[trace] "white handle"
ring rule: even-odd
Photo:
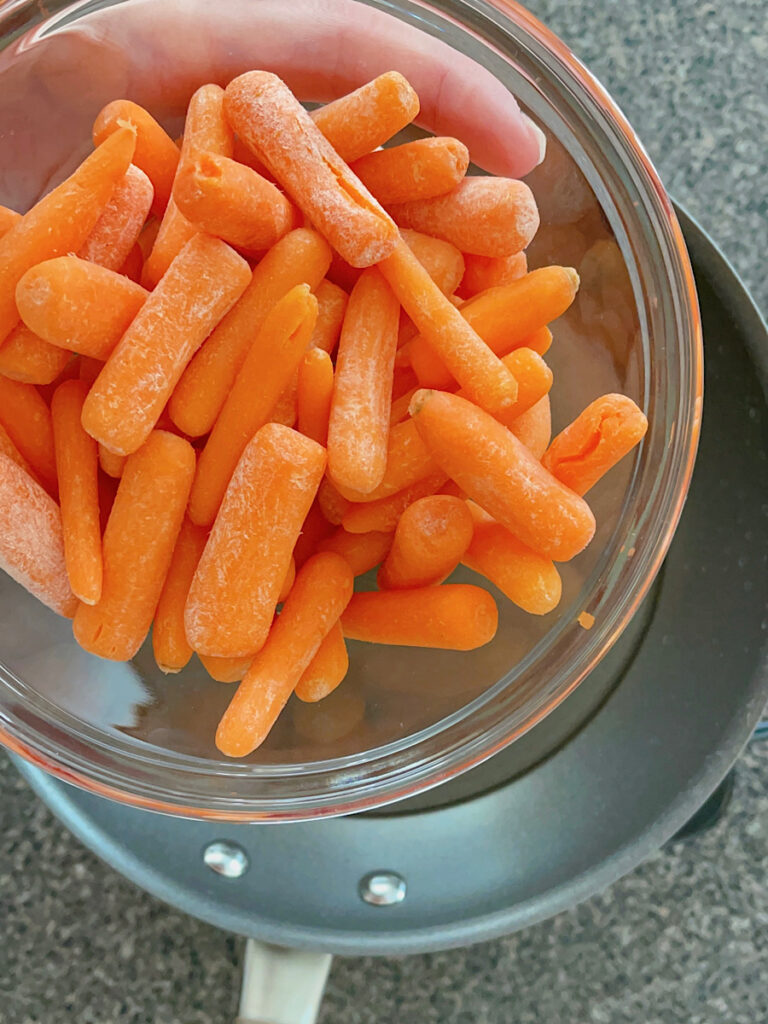
[[[315,1024],[322,999],[332,959],[331,955],[270,946],[249,938],[246,944],[239,1013],[236,1024]]]

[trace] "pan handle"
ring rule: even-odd
[[[240,1002],[236,1024],[315,1024],[322,999],[332,959],[330,954],[291,949],[268,945],[253,939],[247,939]]]

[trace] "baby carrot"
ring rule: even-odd
[[[122,265],[118,268],[118,272],[122,275],[127,277],[132,281],[136,283],[140,282],[143,265],[143,258],[141,249],[137,241],[132,247]]]
[[[401,234],[403,239],[443,294],[450,297],[462,279],[465,266],[463,254],[450,243],[410,229],[402,229]]]
[[[108,357],[144,303],[148,293],[139,285],[120,274],[74,256],[70,255],[41,262],[23,275],[16,289],[16,301],[19,313],[27,327],[50,344],[101,360]]]
[[[492,257],[502,257],[517,253],[524,249],[533,238],[539,225],[539,215],[532,192],[525,183],[511,179],[477,176],[465,178],[449,193],[431,198],[389,205],[389,209],[399,226],[412,228],[448,240],[463,252]]]
[[[198,654],[199,660],[210,676],[216,681],[226,683],[239,682],[245,675],[253,659],[252,655],[236,658],[217,657]]]
[[[462,489],[466,494],[532,549],[553,560],[566,561],[578,554],[592,538],[595,528],[594,517],[585,501],[554,478],[512,433],[486,413],[461,397],[447,393],[423,390],[415,395],[411,405],[411,416],[422,439],[437,463]]]
[[[271,420],[286,426],[293,427],[297,425],[298,409],[297,403],[298,381],[298,371],[294,371],[292,378],[280,394],[270,416]]]
[[[320,348],[332,355],[337,344],[341,330],[348,301],[348,295],[344,290],[327,279],[323,279],[316,287],[315,293],[318,303],[318,317],[310,343],[310,348]]]
[[[320,541],[317,546],[317,551],[332,551],[346,559],[355,576],[361,575],[380,564],[387,554],[392,543],[392,534],[387,532],[373,531],[366,533],[350,533],[340,527],[328,538]]]
[[[110,199],[78,254],[81,258],[98,264],[111,270],[120,271],[138,238],[150,210],[154,194],[152,184],[147,175],[139,168],[132,164],[115,187]]]
[[[291,557],[287,571],[282,583],[280,591],[278,595],[278,603],[283,603],[287,598],[295,581],[296,573],[296,566],[295,559]]]
[[[344,259],[354,266],[365,267],[377,262],[393,250],[398,236],[395,224],[345,164],[286,85],[276,75],[263,71],[252,71],[235,78],[227,87],[225,94],[225,112],[235,131],[257,154],[293,200]]]
[[[469,163],[469,152],[464,144],[451,137],[431,137],[372,152],[353,163],[351,168],[373,195],[385,206],[430,198],[448,193],[460,183],[466,173]]]
[[[148,288],[154,288],[179,252],[198,230],[197,226],[191,223],[178,208],[176,201],[177,183],[189,162],[201,151],[231,158],[233,150],[233,137],[223,113],[223,88],[214,84],[206,84],[197,89],[190,99],[186,115],[181,151],[175,173],[171,197],[168,202],[150,254],[146,257],[142,275],[142,284]]]
[[[418,387],[414,387],[407,391],[392,402],[390,412],[390,428],[402,422],[408,417],[408,413],[410,402]]]
[[[66,564],[72,590],[80,601],[92,606],[100,599],[102,585],[102,552],[98,492],[98,462],[95,442],[83,430],[80,420],[83,402],[87,393],[87,386],[78,380],[68,380],[58,387],[53,397],[51,408]]]
[[[0,339],[4,339],[19,320],[15,297],[16,286],[25,272],[39,262],[78,249],[87,238],[108,202],[115,185],[122,177],[130,164],[135,144],[135,133],[129,128],[122,128],[97,149],[60,185],[42,199],[0,239]]]
[[[0,205],[0,238],[7,233],[7,231],[21,220],[21,214],[7,207]]]
[[[254,270],[249,284],[238,302],[216,328],[186,369],[173,394],[169,407],[171,418],[184,433],[194,437],[203,435],[211,430],[249,350],[267,315],[277,302],[295,286],[304,283],[313,288],[322,280],[330,265],[331,253],[327,244],[317,232],[301,228],[289,233],[266,254]]]
[[[325,449],[289,428],[267,423],[248,444],[233,474],[191,586],[185,612],[185,629],[190,644],[200,654],[231,657],[253,655],[266,641],[290,558],[325,468]]]
[[[153,210],[157,213],[162,213],[169,199],[179,157],[179,152],[174,142],[149,113],[137,104],[125,99],[112,101],[103,108],[97,117],[93,127],[93,144],[99,146],[112,134],[119,131],[125,123],[133,126],[136,136],[136,146],[133,163],[149,177],[154,189]]]
[[[155,613],[152,634],[153,651],[157,665],[163,673],[175,673],[184,668],[192,656],[193,651],[187,640],[184,627],[184,609],[192,580],[207,540],[207,531],[194,524],[186,517],[182,524]]]
[[[362,273],[351,294],[339,342],[328,432],[328,472],[335,485],[365,494],[377,487],[385,473],[394,358],[396,350],[399,313],[398,301],[376,267]]]
[[[317,499],[314,500],[301,527],[301,531],[297,539],[293,554],[294,562],[298,570],[316,550],[319,542],[331,535],[334,531],[334,527],[324,515]]]
[[[314,703],[323,699],[336,689],[346,676],[349,665],[348,654],[340,621],[338,621],[325,636],[312,660],[302,674],[294,692],[298,699],[305,702]]]
[[[489,579],[510,601],[530,614],[543,615],[554,609],[559,602],[562,591],[562,584],[559,573],[552,561],[534,552],[472,502],[468,504],[475,524],[471,542],[461,559],[464,565]]]
[[[517,252],[508,256],[494,257],[481,256],[469,253],[464,254],[465,272],[460,285],[460,294],[467,299],[489,288],[504,285],[521,278],[527,273],[527,258],[525,252]]]
[[[408,315],[468,393],[471,399],[491,412],[497,412],[512,404],[516,400],[517,386],[514,378],[472,328],[462,314],[441,292],[406,244],[401,238],[392,255],[379,263],[379,268]]]
[[[247,262],[220,240],[197,234],[187,243],[127,329],[90,391],[83,410],[83,424],[90,434],[117,454],[129,454],[137,450],[149,435],[187,363],[212,329],[231,307],[246,287],[250,274]]]
[[[461,498],[438,494],[418,499],[404,511],[397,525],[390,550],[378,574],[377,581],[380,589],[399,589],[428,586],[440,583],[453,572],[470,543],[473,532],[473,520],[466,503]]]
[[[327,443],[328,427],[334,382],[334,368],[330,357],[326,351],[321,348],[313,348],[305,353],[299,367],[297,393],[297,425],[299,431],[322,445]]]
[[[77,609],[77,599],[72,592],[66,569],[61,519],[59,507],[37,482],[9,457],[0,453],[0,568],[51,609],[70,619]]]
[[[317,303],[307,285],[297,285],[280,300],[266,317],[258,333],[201,454],[190,500],[189,518],[201,525],[209,525],[215,518],[228,484],[242,454],[252,437],[268,420],[283,389],[293,376],[306,350],[317,314]]]
[[[375,643],[466,651],[478,648],[493,639],[498,626],[498,611],[494,600],[488,592],[474,585],[462,584],[448,584],[440,586],[358,593],[353,596],[341,618],[345,638]]]
[[[341,520],[344,529],[352,533],[366,533],[370,531],[393,532],[403,512],[415,501],[427,495],[433,494],[440,490],[446,482],[447,475],[437,468],[432,473],[417,480],[412,484],[390,496],[373,501],[360,504],[351,504]]]
[[[19,323],[0,345],[0,374],[14,380],[37,385],[47,385],[57,379],[67,365],[72,353],[53,345],[37,335],[23,323]]]
[[[553,381],[552,371],[542,358],[535,352],[525,347],[521,347],[504,356],[502,360],[518,381],[518,397],[513,406],[503,414],[496,417],[501,423],[511,428],[520,415],[526,412],[550,391]]]
[[[463,305],[460,314],[492,351],[499,355],[504,355],[519,345],[526,343],[530,335],[565,312],[573,301],[579,286],[579,275],[571,268],[551,266],[535,270],[516,281],[484,291]],[[435,344],[423,333],[408,344],[411,364],[422,385],[442,389],[454,388],[453,378],[459,379],[439,353]]]
[[[34,472],[27,461],[22,455],[3,426],[0,423],[0,454],[9,458],[18,466],[34,479],[36,479]]]
[[[415,91],[401,74],[390,70],[350,93],[313,111],[311,115],[314,122],[342,159],[350,163],[377,149],[415,119],[419,111],[419,100]]]
[[[246,166],[228,158],[202,151],[182,162],[174,188],[174,199],[180,211],[195,227],[218,237],[232,245],[254,251],[267,250],[294,226],[295,209],[274,184]]]
[[[647,430],[648,422],[644,414],[630,398],[619,394],[607,394],[595,400],[568,426],[554,438],[542,459],[542,464],[559,480],[578,494],[583,495],[607,472],[642,440]]]
[[[127,456],[116,454],[112,452],[102,444],[98,444],[98,461],[102,471],[111,477],[117,479],[121,478],[127,461]]]
[[[508,427],[522,443],[529,449],[535,458],[540,460],[549,446],[551,435],[551,413],[549,396],[545,395],[529,409],[515,418]]]
[[[178,436],[162,431],[153,431],[142,447],[127,460],[103,537],[103,581],[101,598],[96,605],[79,605],[73,624],[75,639],[86,650],[103,658],[121,661],[129,660],[137,653],[149,630],[168,571],[183,518],[195,465],[195,454],[190,444]]]
[[[353,578],[347,562],[332,553],[322,553],[311,558],[300,571],[293,588],[263,647],[258,652],[220,722],[216,734],[216,746],[226,755],[235,757],[246,755],[262,743],[326,636],[338,621],[352,594]]]
[[[53,433],[50,410],[35,386],[10,380],[0,375],[0,422],[23,457],[31,467],[35,475],[50,494],[55,496],[57,484]]]
[[[340,493],[330,479],[327,477],[322,480],[318,493],[318,504],[326,520],[333,525],[339,525],[350,506],[350,501]]]

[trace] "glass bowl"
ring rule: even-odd
[[[149,643],[130,664],[113,664],[83,653],[72,640],[70,623],[54,616],[3,575],[0,587],[0,740],[56,776],[112,798],[159,811],[226,820],[288,820],[356,812],[412,795],[479,764],[529,730],[572,692],[614,643],[637,609],[660,567],[682,510],[697,446],[702,394],[702,350],[695,288],[681,233],[668,198],[638,140],[614,103],[562,43],[522,8],[504,0],[370,1],[386,22],[376,66],[361,60],[358,84],[393,66],[386,44],[392,33],[427,33],[462,55],[454,64],[470,86],[476,75],[493,75],[514,95],[548,135],[547,159],[528,179],[540,203],[543,227],[529,251],[531,267],[553,261],[577,267],[583,283],[576,304],[554,325],[552,406],[555,432],[600,393],[618,389],[644,407],[651,425],[641,450],[605,477],[588,495],[599,525],[595,539],[584,554],[562,567],[564,590],[560,608],[542,619],[526,615],[501,597],[499,634],[490,645],[468,654],[350,643],[351,672],[338,691],[315,707],[292,700],[266,744],[242,763],[222,759],[213,745],[214,727],[233,691],[209,679],[196,661],[178,675],[164,676],[155,668]],[[251,54],[271,0],[77,2],[13,0],[0,5],[0,202],[23,210],[78,162],[88,147],[91,122],[104,103],[123,94],[144,104],[177,133],[189,94],[204,81],[227,79],[259,63]],[[332,55],[333,32],[305,17],[301,39]],[[312,8],[344,19],[358,0],[332,0]],[[398,52],[396,69],[419,75],[417,48]],[[329,78],[323,95],[301,94],[307,102],[329,99],[349,86]],[[583,610],[595,618],[589,630],[577,621]]]

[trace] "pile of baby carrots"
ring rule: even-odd
[[[524,182],[466,174],[470,155],[456,138],[431,138],[380,148],[419,114],[418,96],[394,71],[309,114],[275,74],[253,70],[222,87],[204,84],[191,98],[179,144],[143,108],[120,99],[101,110],[93,126],[94,150],[71,175],[24,215],[0,207],[0,565],[56,613],[72,618],[75,640],[103,659],[130,660],[151,631],[156,663],[165,672],[179,672],[195,653],[215,680],[240,682],[217,730],[217,745],[226,756],[246,756],[264,740],[291,694],[312,703],[330,694],[348,671],[346,640],[466,650],[491,642],[497,627],[496,600],[480,585],[443,583],[460,562],[488,580],[522,609],[541,616],[557,606],[562,586],[555,563],[578,556],[593,536],[596,522],[583,495],[646,433],[645,415],[620,394],[601,397],[551,441],[548,352],[551,325],[573,302],[579,283],[576,271],[554,265],[527,272],[525,249],[539,227],[536,203]],[[378,566],[377,589],[353,594],[355,578]]]

